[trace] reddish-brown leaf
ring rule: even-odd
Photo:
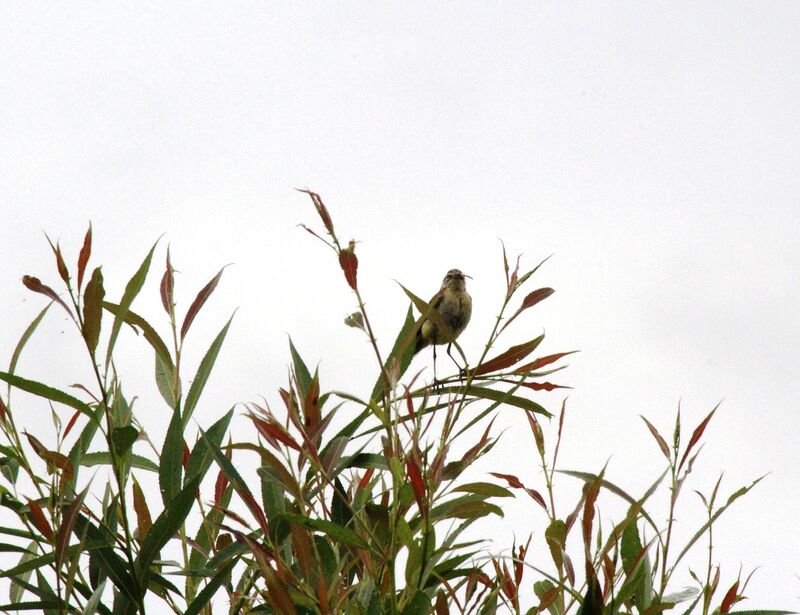
[[[541,457],[544,457],[545,453],[545,448],[543,432],[539,423],[532,413],[524,413],[527,418],[537,446],[538,451]]]
[[[88,348],[93,352],[97,347],[100,335],[103,309],[102,305],[105,293],[101,268],[97,266],[94,270],[84,293],[83,318],[83,336]]]
[[[526,487],[515,475],[490,472],[491,475],[506,480],[507,484],[513,488],[518,488],[522,489],[538,504],[547,512],[547,505],[542,495],[534,489]]]
[[[229,483],[227,478],[224,473],[220,471],[218,474],[215,484],[214,500],[215,504],[219,504],[226,490]]]
[[[70,309],[64,301],[60,299],[56,292],[51,288],[43,284],[37,277],[25,275],[22,279],[23,284],[30,290],[44,295],[51,299],[63,307],[74,321],[75,318]]]
[[[328,233],[332,235],[334,234],[334,229],[332,221],[327,209],[320,197],[317,193],[302,188],[300,191],[309,195]]]
[[[64,431],[63,438],[66,439],[72,429],[82,411],[77,410],[72,416],[68,422],[66,427]],[[0,406],[2,403],[0,400]]]
[[[80,290],[84,276],[85,270],[89,260],[91,252],[92,236],[91,222],[85,236],[83,245],[80,251],[78,261],[78,290]]]
[[[169,246],[167,250],[165,271],[160,284],[160,294],[163,306],[168,315],[172,314],[174,306],[173,294],[174,290],[174,270],[171,264]]]
[[[407,474],[411,483],[415,499],[420,511],[425,511],[425,484],[421,474],[419,466],[417,462],[413,457],[409,457],[406,461],[406,466]]]
[[[681,459],[678,469],[680,470],[687,458],[690,452],[700,439],[707,425],[713,416],[719,406],[716,406],[695,429],[692,435],[689,443]]]
[[[357,290],[357,276],[358,260],[354,252],[355,242],[351,240],[348,247],[339,251],[339,262],[348,284],[353,290]]]
[[[66,265],[64,261],[62,253],[60,249],[60,245],[57,243],[54,249],[54,253],[56,258],[57,266],[58,271],[61,278],[64,282],[68,284],[69,280],[69,273]]]
[[[524,365],[516,369],[514,373],[521,373],[532,372],[540,368],[556,361],[563,357],[579,351],[570,351],[550,355],[539,358],[532,362]]]
[[[571,388],[571,387],[563,385],[559,385],[548,382],[522,382],[521,385],[532,390],[538,391],[543,390],[547,391],[551,391],[556,389]]]
[[[188,310],[181,328],[181,340],[184,339],[192,323],[199,311],[215,289],[224,271],[224,266],[199,292]]]
[[[645,417],[640,415],[642,419],[646,424],[649,430],[653,436],[662,452],[669,461],[670,458],[670,451],[668,445],[664,439],[653,425]]]
[[[137,519],[138,531],[138,538],[141,542],[149,531],[152,525],[151,515],[144,495],[137,481],[133,479],[133,505]]]
[[[275,445],[275,441],[280,442],[289,447],[297,451],[302,449],[281,426],[275,423],[270,423],[251,414],[249,416],[260,434],[266,438],[271,444]]]
[[[56,563],[57,569],[61,569],[63,562],[64,556],[69,545],[69,536],[73,529],[80,512],[83,502],[88,491],[89,487],[80,492],[64,510],[61,517],[61,522],[56,536],[55,553]]]
[[[368,484],[370,480],[374,473],[374,468],[368,468],[364,474],[364,475],[359,481],[357,490],[361,490],[365,488]]]
[[[39,504],[34,500],[27,498],[28,502],[28,506],[30,511],[30,519],[33,524],[48,541],[52,540],[54,533],[52,528]]]
[[[184,439],[183,448],[182,465],[185,471],[187,468],[190,456],[190,450],[187,444]]]
[[[53,472],[56,468],[61,470],[65,479],[70,480],[74,474],[74,469],[68,457],[56,451],[49,450],[37,439],[29,433],[24,432],[33,449],[39,457],[45,461],[49,472]]]
[[[474,375],[480,375],[504,369],[518,362],[524,358],[534,350],[535,350],[544,338],[544,333],[536,338],[522,344],[516,345],[510,348],[496,357],[481,364],[474,371]]]
[[[437,593],[435,604],[435,615],[449,615],[450,612],[448,606],[446,597],[443,591],[439,590]]]
[[[726,593],[722,601],[720,608],[720,612],[724,614],[729,612],[731,607],[737,602],[737,594],[739,583],[738,579],[729,589]]]
[[[6,418],[8,414],[8,409],[5,403],[0,396],[0,421],[5,422]]]
[[[586,496],[584,502],[582,525],[584,543],[587,555],[591,550],[591,542],[592,528],[595,511],[595,503],[598,496],[602,480],[602,472],[593,482],[585,486]]]
[[[551,295],[555,292],[553,288],[540,288],[529,293],[523,300],[522,304],[518,309],[506,322],[502,328],[501,331],[507,327],[512,322],[525,310],[537,304]]]

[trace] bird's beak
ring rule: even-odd
[[[475,279],[473,277],[467,274],[463,274],[462,272],[463,277],[473,280],[471,279]]]

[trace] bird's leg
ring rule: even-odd
[[[436,374],[436,345],[432,343],[433,355],[433,359],[434,381],[434,391],[438,388],[441,383],[438,380]]]
[[[459,371],[459,375],[465,375],[467,370],[467,361],[462,349],[457,342],[453,342],[447,345],[447,353],[453,361]],[[464,361],[464,366],[462,367],[456,360],[451,353],[451,348],[454,343],[461,356]]]

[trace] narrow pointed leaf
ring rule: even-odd
[[[554,362],[565,356],[575,353],[579,351],[569,351],[545,356],[537,359],[532,362],[519,367],[514,372],[518,374],[528,372],[532,372],[538,369]]]
[[[396,365],[396,377],[399,379],[404,375],[413,358],[413,343],[416,333],[416,326],[411,305],[409,307],[403,323],[397,336],[392,349],[383,367],[387,370]],[[383,392],[387,385],[381,373],[373,389],[370,398],[376,400],[381,398]]]
[[[341,543],[364,549],[369,549],[368,543],[360,536],[352,530],[337,524],[331,521],[320,519],[314,519],[297,514],[289,513],[283,513],[277,517],[281,518],[289,522],[313,530],[319,531],[327,535]]]
[[[119,309],[116,313],[109,340],[106,355],[106,366],[110,363],[111,358],[116,341],[122,325],[126,320],[131,304],[142,288],[148,272],[154,251],[158,242],[156,242],[152,247],[137,271],[131,278],[127,284],[121,300],[119,304]]]
[[[181,328],[180,339],[184,339],[193,321],[198,313],[215,289],[219,281],[224,270],[224,266],[200,291],[188,310]]]
[[[705,429],[719,406],[718,404],[703,420],[695,429],[692,435],[689,443],[682,457],[678,467],[679,471],[682,468],[690,452],[700,439]]]
[[[139,540],[143,540],[146,536],[152,526],[152,520],[145,496],[138,482],[134,476],[133,483],[133,503],[134,509],[137,519],[137,530]]]
[[[174,307],[174,300],[173,296],[174,292],[174,270],[171,264],[169,246],[167,250],[165,271],[163,275],[160,286],[160,294],[163,306],[168,315],[172,314]]]
[[[92,277],[86,287],[86,292],[83,293],[83,337],[86,341],[86,344],[93,353],[97,347],[97,343],[100,338],[100,325],[103,315],[103,298],[107,292],[103,289],[103,275],[98,266],[92,273]]]
[[[22,351],[30,338],[37,328],[52,304],[52,302],[43,308],[40,312],[28,326],[21,337],[14,350],[9,366],[8,373],[12,375],[15,371],[17,363]]]
[[[42,383],[30,380],[4,372],[0,372],[0,379],[17,388],[36,395],[73,408],[88,416],[94,421],[94,417],[90,406],[74,397],[57,389],[48,386]]]
[[[213,369],[215,363],[233,318],[233,314],[213,341],[203,358],[186,397],[182,418],[184,426],[186,426],[196,406]]]
[[[175,497],[181,488],[182,474],[182,459],[184,442],[183,433],[183,423],[180,416],[180,411],[175,409],[169,424],[160,456],[159,470],[159,485],[164,506],[168,506],[170,501]]]
[[[60,525],[57,534],[54,552],[57,570],[60,570],[63,564],[65,555],[69,544],[69,538],[81,509],[82,504],[89,489],[88,485],[83,491],[78,494],[63,512]]]
[[[544,333],[536,338],[522,344],[516,345],[510,348],[496,357],[483,363],[474,370],[474,375],[479,375],[502,370],[513,365],[523,359],[529,354],[535,350],[544,338]]]
[[[63,307],[67,312],[74,322],[75,318],[71,310],[52,288],[43,284],[37,277],[25,275],[22,279],[23,284],[30,290],[37,293],[45,295]]]
[[[91,222],[85,236],[83,245],[80,251],[78,261],[78,271],[77,275],[78,287],[78,291],[81,288],[85,270],[91,254],[92,234]]]
[[[146,339],[165,364],[172,370],[175,370],[168,350],[166,345],[154,329],[144,318],[129,310],[123,310],[121,305],[103,301],[103,308],[115,315],[115,320],[121,318],[127,324],[135,328],[139,328]]]
[[[548,297],[554,293],[554,289],[550,288],[541,288],[531,292],[524,298],[521,306],[506,322],[501,330],[506,328],[520,314],[525,310],[535,305]]]

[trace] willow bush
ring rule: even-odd
[[[323,390],[319,372],[313,373],[290,342],[290,379],[279,391],[282,409],[250,402],[235,420],[252,424],[253,439],[233,442],[229,429],[235,410],[199,430],[191,420],[231,325],[229,319],[211,342],[188,387],[181,356],[190,328],[223,274],[216,274],[179,318],[169,250],[158,290],[166,317],[144,318],[132,306],[145,285],[156,248],[152,247],[116,302],[106,300],[101,267],[93,267],[91,226],[73,269],[51,242],[62,290],[58,292],[32,275],[23,277],[24,286],[50,300],[23,333],[1,378],[8,386],[0,397],[2,548],[11,564],[0,576],[9,581],[3,611],[40,610],[47,613],[220,613],[333,614],[517,613],[652,614],[663,612],[729,613],[743,598],[749,577],[723,580],[712,558],[711,529],[724,511],[758,481],[723,498],[718,486],[702,498],[708,513],[687,544],[674,544],[673,521],[712,412],[686,437],[678,416],[670,440],[644,419],[665,460],[646,492],[632,496],[601,473],[558,470],[566,405],[554,413],[538,403],[539,393],[560,387],[548,380],[570,352],[536,355],[544,336],[500,346],[505,327],[554,292],[532,286],[539,265],[525,272],[502,256],[506,290],[480,356],[471,366],[430,385],[407,375],[420,317],[442,320],[429,304],[404,287],[411,305],[387,355],[372,327],[359,283],[355,242],[342,243],[321,197],[308,191],[323,228],[304,227],[331,249],[359,308],[345,322],[363,331],[373,350],[375,383],[368,395]],[[94,376],[69,392],[18,374],[15,367],[28,341],[51,310],[65,310],[86,350],[82,357]],[[152,353],[156,387],[172,417],[165,432],[156,437],[137,418],[116,368],[117,340],[134,329]],[[533,487],[511,474],[491,473],[476,481],[471,466],[499,444],[492,420],[501,411],[514,412],[531,433],[530,458],[542,467],[543,484]],[[499,545],[468,539],[468,527],[503,516],[502,499],[519,496],[544,514],[545,523],[525,530],[533,537],[503,553]],[[708,548],[707,569],[690,573],[697,585],[670,595],[670,580],[692,547]],[[624,501],[628,512],[617,521],[597,521],[599,493]],[[575,483],[574,501],[557,509],[553,484],[560,475]],[[37,439],[37,422],[51,410],[57,430],[54,442]],[[530,539],[546,542],[548,561],[529,562]],[[647,510],[657,490],[668,489],[668,511]],[[94,485],[87,467],[107,467],[109,483]],[[253,459],[256,476],[243,476],[238,459]],[[581,547],[570,553],[567,538],[576,533]],[[144,493],[156,476],[160,498]]]

